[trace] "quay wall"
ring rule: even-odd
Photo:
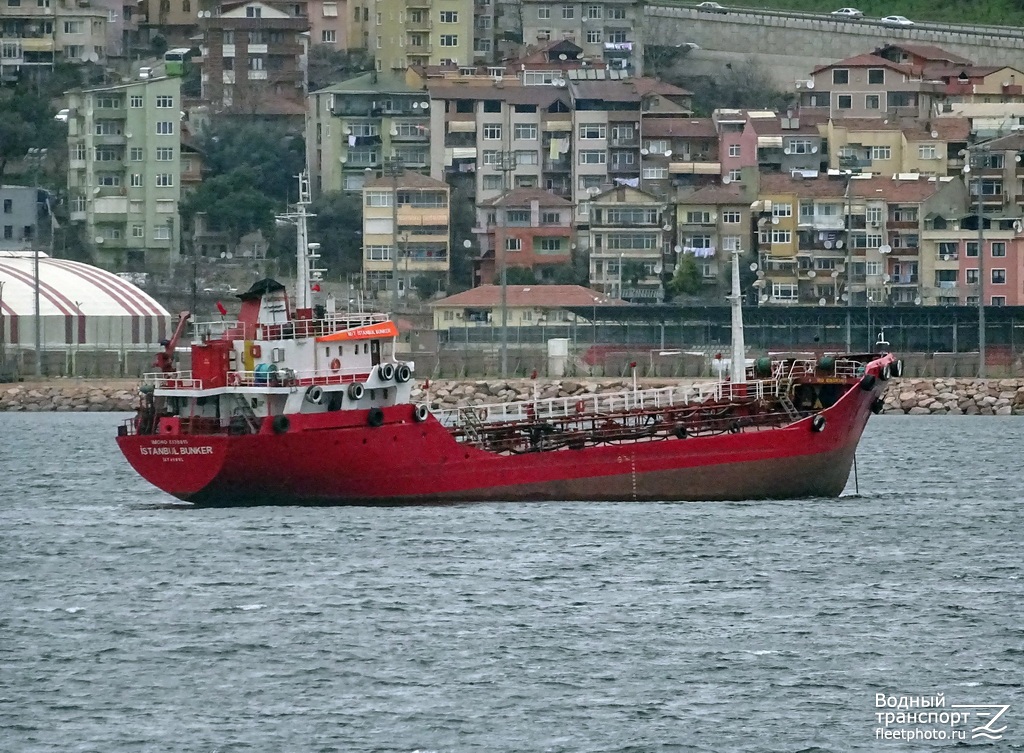
[[[906,378],[890,380],[884,397],[884,414],[939,415],[1024,415],[1024,379],[939,378],[935,379]],[[429,401],[432,407],[443,408],[525,400],[533,398],[572,397],[631,388],[632,381],[620,379],[507,379],[499,380],[440,380],[431,382],[427,392],[421,382],[414,391],[415,401]],[[0,412],[114,412],[133,411],[137,403],[137,382],[130,380],[85,380],[59,379],[45,382],[0,385]],[[641,385],[646,388],[699,383],[704,380],[682,379],[643,379]]]

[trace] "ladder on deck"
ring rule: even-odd
[[[234,415],[240,415],[244,418],[250,433],[254,434],[259,432],[260,421],[250,406],[248,401],[244,395],[239,393],[233,393],[237,407]]]

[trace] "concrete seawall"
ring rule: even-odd
[[[940,379],[893,379],[886,390],[884,413],[919,415],[1024,415],[1024,379]],[[138,383],[131,380],[61,380],[47,382],[0,385],[0,412],[106,412],[133,411],[137,403]],[[628,380],[596,379],[520,380],[456,380],[431,382],[429,397],[431,407],[453,407],[530,399],[536,393],[539,398],[568,397],[627,389],[632,385]],[[642,380],[645,388],[697,383],[705,380],[649,380]],[[414,392],[414,399],[420,402],[428,398],[420,386]]]

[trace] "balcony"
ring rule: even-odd
[[[432,44],[423,44],[425,45],[411,46],[406,46],[406,53],[407,57],[421,57],[430,56],[432,53]]]
[[[556,159],[558,160],[545,159],[543,162],[543,170],[546,172],[571,172],[571,161],[568,159]]]
[[[625,148],[632,147],[639,147],[639,136],[632,136],[634,137],[616,138],[611,138],[609,141],[609,146],[614,147],[621,147]]]
[[[429,141],[430,132],[429,127],[425,125],[421,125],[409,130],[405,133],[399,133],[391,135],[392,142],[424,142]],[[446,144],[446,146],[454,146],[455,144]]]
[[[608,172],[618,174],[640,174],[640,167],[638,163],[613,162],[608,165]]]
[[[547,131],[567,132],[572,131],[572,123],[570,114],[566,114],[561,117],[553,116],[549,119],[545,119],[542,124],[542,130]]]
[[[721,173],[721,163],[716,161],[712,162],[700,161],[674,161],[669,163],[669,171],[670,175],[717,175]]]
[[[432,0],[406,0],[406,8],[422,8],[427,9],[431,8]]]
[[[916,286],[919,282],[919,274],[907,274],[905,275],[893,275],[890,280],[890,284],[894,286],[904,286],[911,285]]]
[[[424,32],[429,33],[433,27],[432,20],[427,19],[417,21],[407,20],[406,25],[406,32]]]
[[[919,226],[918,220],[897,219],[890,217],[887,221],[887,229],[892,230],[907,229],[916,230]]]

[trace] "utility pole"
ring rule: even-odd
[[[40,258],[38,224],[38,200],[40,175],[47,152],[46,148],[29,148],[27,158],[33,168],[33,181],[34,195],[32,201],[36,231],[32,235],[33,263],[35,335],[35,377],[42,377],[42,329],[40,295]]]
[[[397,312],[398,304],[398,264],[399,244],[398,221],[398,178],[404,171],[404,164],[401,158],[394,157],[384,159],[383,174],[392,178],[392,251],[391,255],[392,267],[392,281],[394,288],[393,308]]]
[[[508,177],[510,173],[516,171],[517,163],[515,152],[508,150],[500,150],[497,157],[498,161],[496,166],[502,175],[502,192],[496,203],[495,263],[499,264],[500,284],[501,332],[501,347],[500,351],[501,363],[500,373],[502,378],[506,378],[508,373],[507,351],[508,347],[507,273],[505,231],[507,216],[505,209],[505,201],[509,190],[508,185]]]
[[[985,295],[984,230],[983,226],[984,218],[982,199],[983,184],[981,169],[986,166],[989,150],[977,144],[969,153],[969,161],[971,170],[975,172],[977,233],[978,253],[978,334],[979,360],[978,376],[982,379],[986,378]]]

